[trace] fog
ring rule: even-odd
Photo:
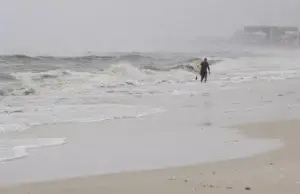
[[[181,41],[197,39],[197,37],[229,36],[244,25],[299,25],[300,11],[300,0],[184,0],[59,0],[0,0],[0,54],[20,53],[57,55],[85,53],[89,51],[98,52],[131,51],[148,51],[167,50],[175,46],[168,43],[176,40]]]

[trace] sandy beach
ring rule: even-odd
[[[260,194],[271,193],[275,194],[284,193],[299,193],[300,185],[300,179],[299,175],[300,171],[299,165],[300,159],[298,150],[299,144],[298,138],[300,134],[298,130],[300,125],[300,120],[293,120],[289,121],[280,121],[274,122],[249,124],[238,126],[240,132],[245,134],[251,138],[263,138],[280,139],[285,144],[279,149],[247,158],[212,163],[159,170],[137,172],[75,178],[74,179],[19,185],[1,188],[0,193],[13,194],[22,194],[26,193],[35,194],[49,194],[53,193],[58,194],[79,194],[83,193],[87,194],[102,193],[110,194],[121,193],[159,193],[163,194],[174,193],[230,193],[234,194],[243,193],[255,193]]]

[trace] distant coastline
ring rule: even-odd
[[[236,43],[248,44],[261,45],[288,46],[299,46],[300,44],[300,35],[299,28],[295,26],[245,26],[244,28],[239,30],[235,33],[233,38],[232,41]]]

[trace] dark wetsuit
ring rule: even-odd
[[[203,61],[201,64],[200,77],[201,75],[201,81],[202,83],[204,79],[205,83],[207,80],[207,76],[208,70],[210,73],[210,69],[209,64],[207,61]]]

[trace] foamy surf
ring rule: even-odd
[[[114,104],[106,104],[80,105],[76,105],[50,106],[47,107],[43,106],[32,106],[22,110],[14,110],[7,114],[8,110],[3,114],[0,114],[0,118],[1,122],[0,127],[0,132],[9,136],[13,132],[21,132],[33,126],[42,125],[49,125],[67,123],[79,123],[96,122],[110,120],[131,119],[135,119],[149,115],[161,113],[167,110],[160,108],[152,108],[145,106]],[[28,150],[34,148],[39,148],[51,146],[58,146],[65,143],[66,139],[60,138],[39,138],[37,139],[14,139],[0,140],[0,162],[5,161],[23,158],[28,155]]]
[[[7,85],[0,91],[0,95],[5,96],[15,96],[38,95],[48,94],[56,92],[68,92],[79,93],[94,90],[101,90],[111,88],[138,87],[163,83],[172,83],[189,82],[195,74],[191,72],[181,69],[172,69],[169,71],[151,71],[135,67],[130,64],[124,63],[112,65],[107,69],[102,71],[88,72],[77,72],[69,70],[59,70],[35,73],[31,72],[24,72],[12,73],[9,75],[15,78],[15,83]]]
[[[88,122],[93,122],[109,120],[120,119],[137,118],[148,115],[160,113],[167,111],[161,108],[152,108],[145,106],[128,105],[116,104],[94,104],[90,105],[86,104],[87,105],[65,105],[47,106],[49,107],[41,106],[32,106],[28,107],[22,111],[18,112],[12,112],[9,114],[0,114],[0,118],[2,122],[0,125],[0,132],[19,131],[25,130],[28,127],[36,125],[65,123]]]
[[[25,157],[29,155],[28,151],[31,149],[35,149],[44,147],[57,146],[62,145],[66,143],[66,139],[64,138],[41,138],[37,139],[16,139],[0,140],[0,162],[10,161],[11,160],[20,159]]]
[[[151,66],[143,64],[135,65],[129,62],[120,62],[107,65],[100,69],[95,67],[95,69],[82,69],[72,68],[66,65],[66,68],[58,68],[54,70],[42,71],[25,71],[6,73],[3,76],[6,84],[4,84],[0,91],[0,95],[5,96],[20,96],[43,95],[54,94],[61,95],[61,93],[92,93],[96,91],[105,94],[109,92],[111,88],[118,89],[128,89],[146,87],[154,85],[167,84],[188,84],[193,82],[198,71],[195,67],[195,60],[201,61],[198,59],[193,58],[188,60],[177,62],[179,64],[169,64],[166,66],[159,66],[155,65]],[[299,78],[300,59],[293,59],[292,63],[282,57],[255,57],[251,58],[247,57],[239,58],[224,58],[221,60],[215,60],[212,64],[213,72],[209,81],[216,84],[235,84],[247,82],[264,81],[272,81]],[[9,83],[7,80],[9,77]]]

